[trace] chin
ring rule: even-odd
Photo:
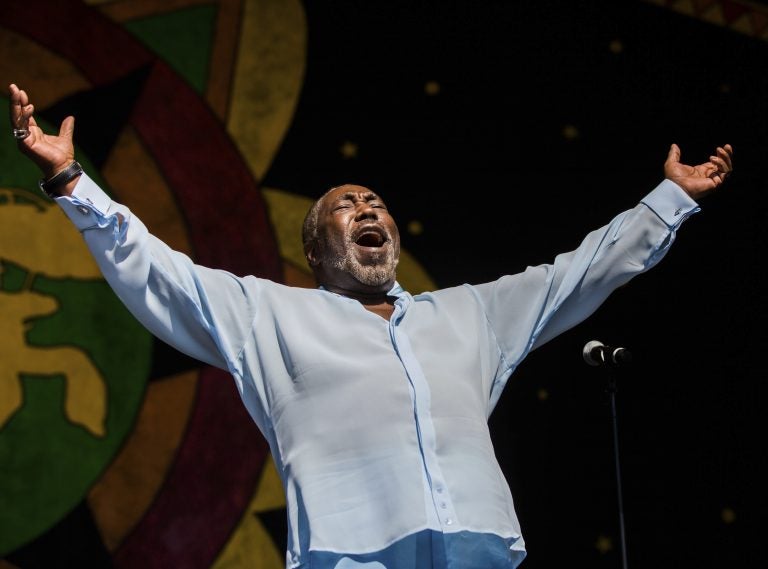
[[[380,266],[382,265],[375,266],[367,265],[369,266],[357,265],[354,269],[350,271],[354,278],[364,285],[378,287],[394,281],[395,276],[393,271],[388,267]]]

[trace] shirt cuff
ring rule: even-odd
[[[71,195],[54,198],[59,206],[81,232],[85,230],[97,227],[103,228],[114,223],[117,219],[114,212],[110,213],[111,199],[87,174],[82,173]]]
[[[679,227],[681,223],[690,216],[700,211],[698,204],[677,184],[666,178],[652,191],[640,201],[651,209],[668,227],[673,228]]]

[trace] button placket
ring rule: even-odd
[[[432,491],[432,497],[439,520],[443,526],[450,526],[455,524],[455,513],[450,496],[447,491],[444,483],[441,479],[433,480]]]
[[[398,318],[396,302],[396,312],[390,320],[390,331],[391,339],[399,357],[405,367],[410,385],[420,449],[426,478],[425,483],[426,497],[431,503],[431,512],[427,515],[438,522],[443,526],[450,526],[456,523],[455,513],[450,497],[445,487],[444,480],[435,451],[436,447],[435,434],[430,412],[430,396],[429,387],[422,370],[409,342],[407,335],[398,329],[401,318]]]

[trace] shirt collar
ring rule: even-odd
[[[387,294],[389,296],[393,296],[399,298],[403,297],[407,294],[405,290],[396,280],[392,287]],[[318,285],[319,290],[327,291],[327,289],[322,285]],[[342,294],[338,296],[343,296]]]

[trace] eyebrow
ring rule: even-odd
[[[347,192],[340,195],[333,201],[353,200],[360,194],[357,192]],[[368,191],[361,195],[361,198],[367,201],[376,200],[382,200],[378,195],[371,191]]]

